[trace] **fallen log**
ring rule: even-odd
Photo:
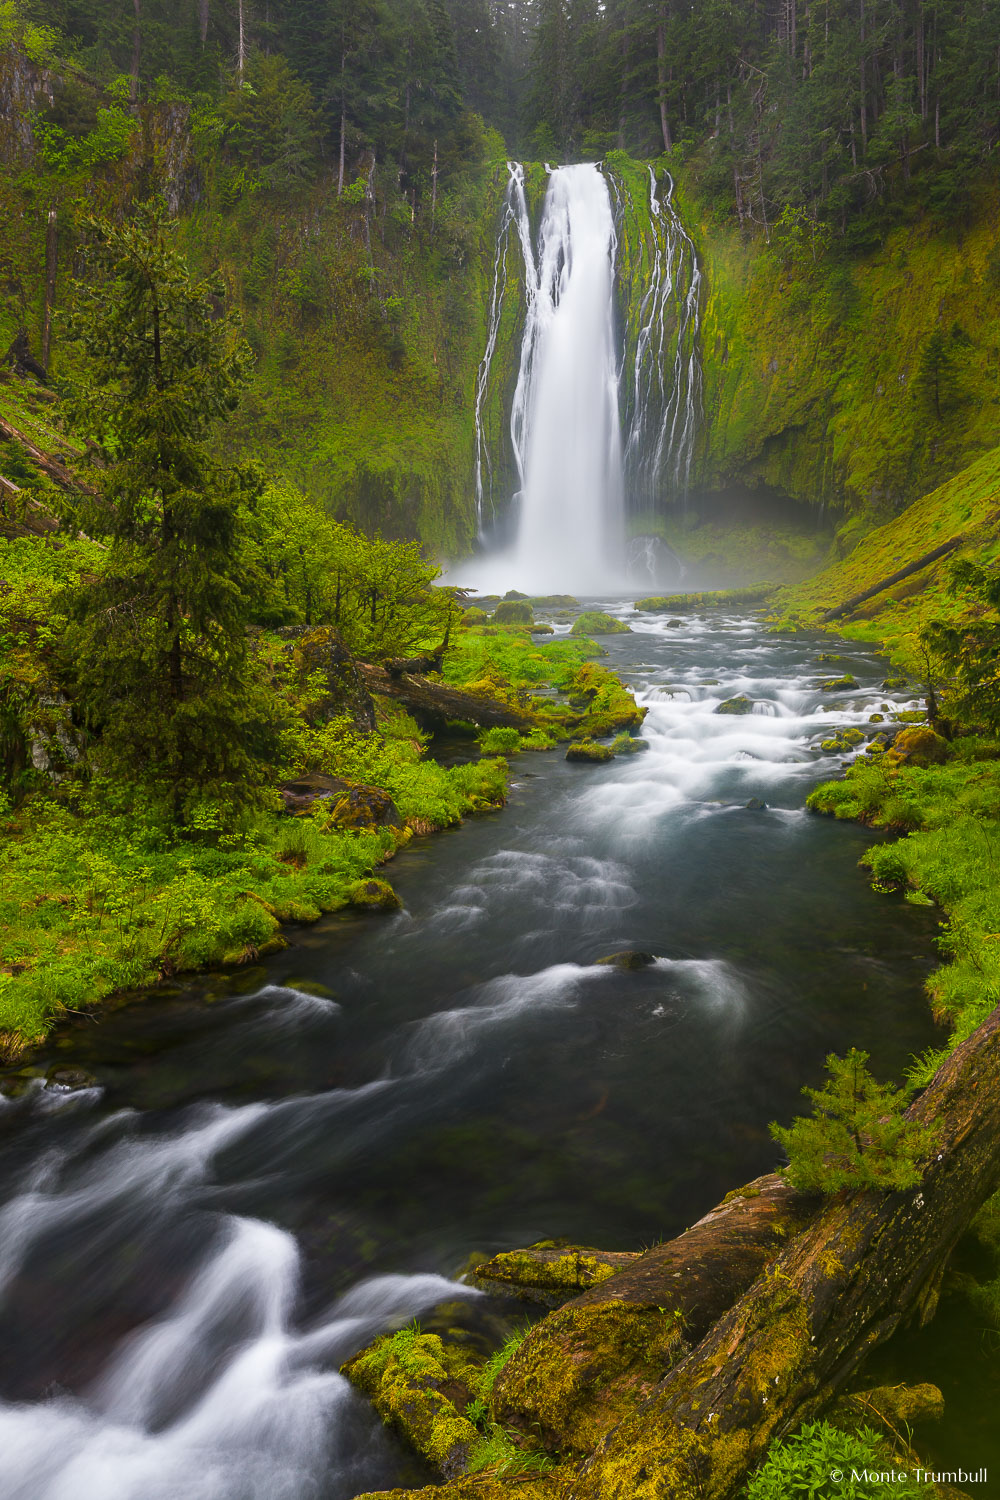
[[[967,536],[959,535],[935,548],[901,569],[882,579],[872,586],[850,598],[842,604],[821,614],[820,619],[821,623],[828,623],[843,617],[862,604],[900,582],[929,566],[936,561],[952,552],[969,539]]]
[[[18,444],[38,468],[50,479],[61,488],[70,492],[90,495],[94,493],[93,489],[78,479],[61,459],[46,453],[21,431],[0,415],[0,441],[12,441]]]
[[[818,1197],[798,1192],[772,1173],[744,1186],[677,1238],[649,1250],[536,1324],[500,1374],[493,1397],[499,1421],[541,1438],[548,1448],[561,1453],[589,1454],[605,1434],[654,1390],[670,1367],[674,1366],[805,1226],[821,1205]],[[494,1261],[476,1270],[482,1278]]]
[[[871,1190],[837,1195],[650,1395],[609,1433],[563,1493],[568,1500],[731,1500],[771,1443],[818,1413],[851,1379],[864,1357],[905,1321],[931,1318],[947,1259],[976,1211],[1000,1183],[1000,1012],[999,1008],[949,1057],[908,1113],[913,1120],[936,1127],[937,1147],[918,1189],[890,1192]]]
[[[414,673],[403,672],[391,673],[379,665],[359,663],[358,667],[368,692],[398,699],[418,718],[440,724],[450,720],[467,721],[484,728],[514,727],[527,732],[535,726],[535,721],[527,710],[515,707],[499,699],[470,693],[442,682],[435,682]]]

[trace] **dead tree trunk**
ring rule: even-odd
[[[47,371],[50,363],[52,316],[55,298],[58,262],[58,220],[57,211],[54,207],[48,211],[46,235],[46,258],[41,363]]]
[[[912,1118],[935,1126],[939,1143],[918,1190],[888,1193],[873,1190],[837,1196],[643,1402],[610,1432],[563,1494],[573,1500],[731,1500],[771,1443],[814,1415],[846,1384],[866,1355],[905,1321],[932,1316],[947,1259],[974,1214],[1000,1182],[1000,1007],[950,1057],[909,1112]]]

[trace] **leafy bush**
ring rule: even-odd
[[[786,1500],[795,1495],[807,1496],[814,1500],[882,1500],[890,1490],[895,1500],[919,1500],[926,1495],[926,1488],[912,1479],[888,1481],[888,1474],[898,1467],[886,1453],[877,1435],[867,1427],[857,1434],[846,1433],[825,1422],[807,1423],[795,1434],[771,1445],[766,1461],[751,1477],[744,1493],[747,1500]]]
[[[506,755],[517,753],[522,747],[522,740],[520,732],[515,727],[494,727],[483,732],[478,739],[482,753]]]

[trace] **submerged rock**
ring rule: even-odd
[[[49,1069],[46,1078],[46,1086],[52,1088],[68,1091],[74,1091],[88,1089],[97,1086],[98,1081],[96,1077],[85,1069],[70,1065],[57,1065]]]
[[[754,708],[754,702],[745,693],[719,703],[714,711],[716,714],[739,715],[753,714]]]
[[[569,746],[566,752],[565,759],[569,761],[597,763],[607,762],[614,758],[614,752],[611,746],[597,744],[593,741],[583,740]]]
[[[763,799],[756,797],[752,797],[745,805],[746,810],[768,810],[768,804]]]
[[[594,962],[599,965],[613,966],[621,969],[633,971],[642,969],[653,965],[656,961],[656,955],[646,952],[634,950],[624,950],[598,959]]]

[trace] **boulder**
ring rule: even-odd
[[[614,758],[614,752],[611,746],[598,744],[588,740],[583,740],[569,746],[565,756],[566,761],[597,763],[607,762]]]
[[[632,971],[639,970],[653,965],[656,961],[656,956],[651,953],[634,950],[624,950],[595,960],[596,964],[616,967],[622,969]]]
[[[949,751],[948,742],[927,725],[904,728],[896,734],[891,749],[887,753],[887,759],[894,764],[905,763],[924,767],[934,764],[941,764],[947,759]]]
[[[854,689],[858,687],[858,682],[852,674],[848,673],[840,677],[821,681],[819,685],[821,691],[826,692]]]
[[[319,773],[313,773],[282,784],[278,789],[288,813],[306,812],[318,801],[331,803],[330,824],[343,828],[364,829],[383,827],[403,828],[404,822],[390,795],[381,789]]]
[[[379,879],[370,878],[356,882],[348,889],[348,899],[351,905],[372,910],[398,910],[403,904],[389,883]]]
[[[735,715],[741,715],[752,714],[754,709],[754,702],[743,693],[737,696],[721,702],[714,711],[716,714]]]
[[[533,621],[533,614],[530,604],[525,601],[522,596],[516,599],[507,599],[498,604],[493,614],[492,619],[495,624],[522,624],[531,625]]]
[[[752,797],[745,805],[745,809],[750,810],[759,811],[768,809],[768,804],[762,799],[758,797]]]

